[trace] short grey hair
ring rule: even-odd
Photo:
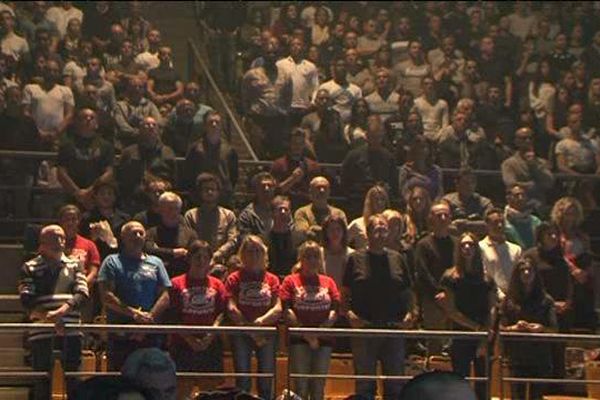
[[[180,209],[181,208],[183,204],[183,202],[180,196],[173,192],[168,191],[161,194],[158,200],[159,205],[160,204],[169,203],[177,203]]]

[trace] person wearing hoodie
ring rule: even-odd
[[[507,189],[507,204],[505,208],[505,232],[507,240],[517,244],[524,250],[531,248],[535,245],[535,232],[541,221],[538,217],[532,214],[529,205],[526,189],[520,185],[516,184]]]

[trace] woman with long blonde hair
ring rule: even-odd
[[[261,238],[255,235],[248,235],[243,239],[239,251],[239,255],[242,265],[240,269],[230,274],[227,279],[225,285],[229,296],[228,309],[229,318],[235,325],[244,326],[274,326],[281,315],[281,303],[279,299],[279,277],[267,271],[268,263],[268,250]],[[263,373],[273,373],[275,369],[276,341],[274,337],[268,337],[257,335],[242,334],[244,335],[232,335],[231,340],[234,363],[236,373],[249,373],[251,369],[251,357],[254,352],[257,358],[259,371]],[[260,397],[266,399],[272,399],[272,378],[258,378],[258,392]],[[251,391],[251,379],[246,377],[237,377],[235,386],[247,392]]]
[[[367,246],[366,226],[368,221],[371,216],[382,212],[389,207],[389,196],[385,187],[380,184],[376,184],[366,193],[364,203],[362,216],[353,220],[348,227],[348,240],[349,246],[356,250],[362,249]]]

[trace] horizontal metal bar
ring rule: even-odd
[[[503,377],[501,381],[512,383],[540,383],[563,384],[581,384],[600,385],[600,380],[586,380],[568,379],[546,378],[536,378],[518,377],[520,378],[512,377]]]
[[[487,332],[455,331],[414,330],[376,329],[353,329],[331,328],[314,328],[290,327],[287,332],[291,335],[296,336],[305,334],[309,334],[323,336],[335,336],[358,337],[372,336],[383,337],[412,338],[437,338],[441,337],[473,339],[482,339],[488,336]]]
[[[396,376],[374,375],[357,375],[335,374],[297,374],[291,373],[289,378],[321,379],[344,380],[397,380],[406,381],[411,380],[415,376]],[[485,382],[489,379],[485,377],[468,377],[464,379],[469,381],[480,382]]]
[[[47,372],[41,372],[19,371],[0,371],[0,379],[12,379],[25,378],[33,380],[39,380],[48,379],[51,375]]]
[[[176,372],[177,377],[202,378],[213,378],[222,377],[227,378],[229,377],[234,378],[238,377],[261,378],[272,378],[276,375],[273,373],[226,373],[228,372],[220,373],[216,372],[212,373],[196,372]],[[121,376],[121,372],[115,371],[111,372],[84,371],[86,372],[66,372],[63,374],[67,377],[80,377],[103,376]]]
[[[500,337],[504,340],[510,341],[521,340],[531,340],[554,341],[567,341],[571,340],[588,341],[596,341],[600,342],[600,335],[596,334],[574,334],[552,333],[535,333],[513,332],[504,332],[500,331]]]

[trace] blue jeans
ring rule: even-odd
[[[404,339],[390,338],[352,338],[351,342],[355,372],[358,375],[377,375],[377,361],[381,362],[383,374],[389,376],[400,376],[404,374],[405,350]],[[368,399],[375,399],[377,390],[377,385],[375,380],[356,380],[356,394],[364,397]],[[396,380],[385,380],[384,387],[383,399],[398,399],[401,390],[403,385],[402,381]]]
[[[317,349],[311,349],[309,345],[305,343],[290,344],[290,367],[291,373],[302,374],[317,374],[321,375],[328,374],[332,349],[330,346],[322,346]],[[319,378],[295,378],[293,381],[293,391],[297,394],[304,400],[320,400],[324,398],[325,379]]]
[[[264,345],[258,347],[252,338],[248,335],[232,335],[231,342],[233,353],[234,365],[236,373],[251,373],[251,358],[253,353],[256,354],[258,365],[258,373],[274,373],[275,367],[276,345],[277,342],[276,337],[267,337]],[[257,378],[258,393],[259,397],[268,400],[272,399],[273,395],[273,378]],[[238,377],[236,380],[236,386],[240,389],[249,393],[251,390],[251,378],[247,377]]]

